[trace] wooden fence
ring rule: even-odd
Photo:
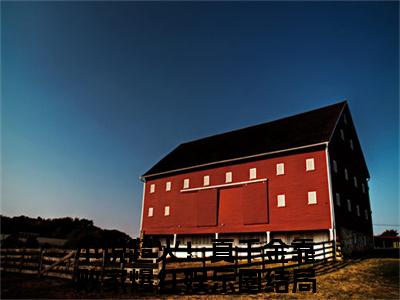
[[[139,242],[135,248],[86,249],[1,249],[1,271],[36,274],[40,276],[53,276],[71,279],[75,281],[79,289],[94,290],[109,286],[116,289],[125,289],[137,290],[142,289],[174,293],[180,289],[188,290],[189,283],[196,281],[206,282],[226,281],[226,273],[230,272],[230,280],[234,281],[243,275],[244,270],[252,269],[262,276],[277,270],[315,266],[340,259],[340,246],[332,241],[317,243],[311,243],[307,240],[300,240],[287,246],[279,240],[273,240],[269,243],[260,243],[256,240],[241,241],[245,246],[234,246],[232,240],[221,239],[213,240],[213,244],[207,247],[195,248],[189,242],[184,247],[178,244],[171,246],[168,241],[166,247],[139,248]]]

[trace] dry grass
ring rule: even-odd
[[[281,299],[400,299],[399,286],[399,259],[377,258],[358,261],[350,261],[348,265],[340,269],[317,277],[317,293],[313,294],[309,292],[288,293],[288,294],[266,293],[254,295],[239,295],[225,296],[219,295],[189,296],[177,296],[159,297],[161,298],[174,299],[178,298],[189,299],[201,299],[237,298],[241,299],[256,298]],[[39,279],[35,276],[14,274],[2,274],[1,283],[1,298],[116,298],[135,298],[135,296],[128,294],[91,294],[77,293],[72,285],[70,281],[60,279],[50,278]]]

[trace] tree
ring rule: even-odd
[[[393,229],[388,229],[390,230],[386,230],[380,235],[383,236],[397,236],[399,235],[398,231]]]

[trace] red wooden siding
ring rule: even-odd
[[[324,149],[312,152],[290,155],[210,169],[172,176],[154,180],[149,180],[146,184],[142,229],[145,234],[182,234],[228,232],[254,232],[308,230],[329,229],[331,225],[329,196],[325,153]],[[225,185],[225,172],[232,172],[232,183],[238,182],[249,181],[249,168],[257,168],[257,179],[268,179],[267,183],[253,183],[238,186],[187,192],[182,192],[184,178],[190,178],[190,188],[196,188],[203,187],[203,176],[210,175],[210,185]],[[315,166],[315,171],[306,171],[306,158],[314,158]],[[317,204],[308,204],[308,195],[309,191],[316,191],[317,197]],[[277,198],[278,194],[285,194],[286,207],[277,207]],[[276,163],[285,163],[285,174],[276,176]],[[154,207],[154,217],[147,217],[148,207]],[[170,216],[164,216],[164,206],[170,206]],[[165,185],[168,180],[172,183],[171,191],[165,191]],[[150,193],[150,184],[156,184],[155,193]]]
[[[258,224],[264,224],[268,223],[267,188],[267,182],[261,182],[243,186],[242,201],[243,222],[245,225]]]
[[[221,189],[219,193],[219,201],[218,222],[219,227],[228,227],[239,226],[243,224],[242,207],[242,191],[243,193],[242,187],[233,187],[231,188]]]
[[[217,226],[217,189],[207,189],[209,190],[204,190],[196,192],[197,196],[196,198],[197,204],[196,210],[197,212],[197,226]]]

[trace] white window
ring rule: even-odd
[[[356,176],[354,176],[353,180],[354,178],[354,186],[357,187],[358,187],[357,180]]]
[[[251,168],[249,171],[249,179],[256,179],[257,177],[257,169],[255,168]]]
[[[285,196],[283,193],[282,195],[278,195],[277,198],[277,206],[280,207],[285,207]]]
[[[345,139],[344,134],[344,133],[343,129],[340,129],[340,135],[342,140],[344,140]]]
[[[350,143],[350,147],[353,151],[354,150],[354,146],[353,141],[351,138],[349,142]]]
[[[345,178],[348,182],[349,179],[348,172],[346,168],[344,170]]]
[[[368,216],[368,211],[369,210],[365,209],[365,218],[367,221],[369,217]]]
[[[210,183],[210,177],[211,176],[207,175],[203,177],[203,184],[204,186],[208,186]]]
[[[349,199],[347,199],[347,207],[349,212],[351,212],[351,203]]]
[[[276,175],[283,175],[285,173],[284,168],[284,163],[280,163],[276,165]]]
[[[337,206],[340,206],[341,205],[340,200],[340,194],[338,193],[336,193],[336,202]]]
[[[365,193],[366,192],[365,185],[364,183],[361,184],[362,188],[362,192]]]
[[[150,193],[154,193],[155,191],[155,184],[151,184],[150,187]]]
[[[152,217],[153,215],[153,207],[149,207],[148,210],[148,217]]]
[[[308,158],[310,159],[306,159],[306,171],[310,171],[315,170],[314,159],[315,158]]]
[[[166,182],[166,191],[171,191],[171,182]]]
[[[308,204],[317,204],[317,199],[316,192],[314,191],[310,191],[312,192],[308,192]]]
[[[169,206],[165,206],[164,210],[164,214],[165,216],[169,216],[170,214],[170,207]]]
[[[225,182],[228,183],[232,182],[232,172],[226,172],[225,177]]]
[[[189,179],[184,179],[183,186],[184,190],[185,189],[189,188]]]
[[[333,169],[336,174],[338,171],[337,163],[336,160],[333,160]]]
[[[360,216],[360,210],[359,205],[356,205],[356,208],[357,216]]]

